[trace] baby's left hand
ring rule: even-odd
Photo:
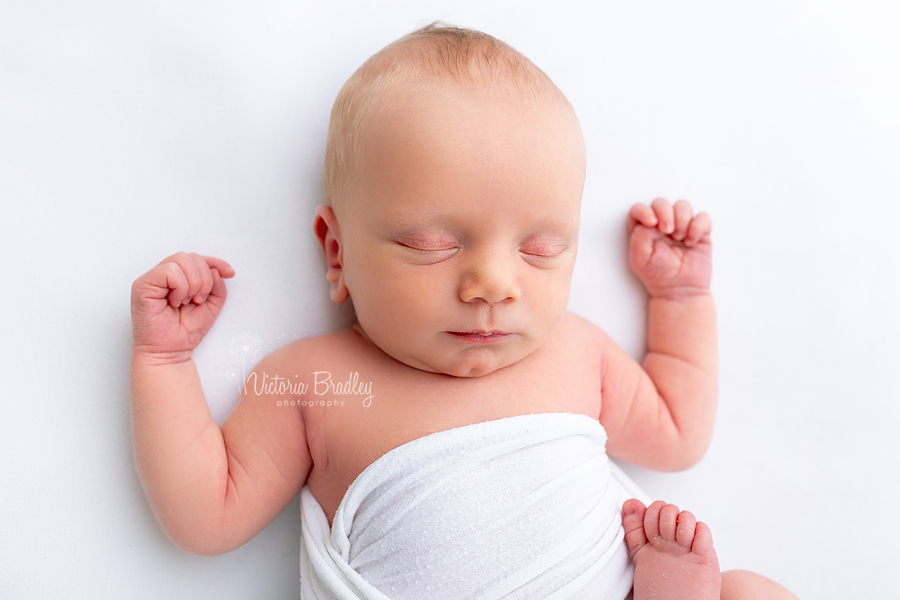
[[[673,206],[664,198],[657,198],[650,206],[640,203],[633,205],[628,216],[628,228],[631,233],[629,262],[632,269],[653,297],[679,298],[709,292],[711,276],[711,221],[708,213],[702,212],[693,217],[693,207],[685,200],[679,200]]]

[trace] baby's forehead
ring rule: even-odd
[[[437,143],[444,147],[446,152],[453,152],[454,145],[445,142],[462,136],[495,140],[504,139],[509,143],[521,142],[527,133],[531,135],[530,141],[539,143],[549,137],[558,137],[561,131],[577,130],[580,137],[580,126],[572,108],[564,98],[562,102],[552,97],[526,98],[515,87],[500,83],[442,82],[426,82],[419,85],[399,85],[391,87],[375,97],[362,115],[358,150],[365,154],[371,150],[373,140],[417,141]],[[495,126],[501,123],[509,124],[506,128]]]
[[[429,93],[453,94],[476,91],[503,98],[512,103],[517,101],[532,104],[569,104],[566,98],[545,73],[520,52],[498,40],[486,36],[463,41],[434,38],[418,38],[398,40],[370,58],[360,69],[361,90],[370,97],[366,102],[375,104],[389,102],[392,98],[413,96]]]
[[[365,62],[342,89],[333,109],[326,160],[326,195],[337,206],[353,200],[373,174],[372,163],[385,146],[400,144],[415,153],[416,142],[408,143],[423,134],[424,148],[445,144],[446,137],[483,136],[489,149],[497,139],[511,142],[516,138],[515,129],[498,130],[489,123],[517,121],[526,129],[531,123],[544,122],[543,132],[555,129],[545,125],[548,120],[582,146],[580,129],[571,106],[563,94],[544,73],[522,54],[503,43],[488,37],[464,40],[406,39],[391,44]],[[533,135],[530,141],[533,146],[544,147],[545,136]],[[459,127],[440,126],[448,121]],[[448,99],[460,99],[456,104]]]

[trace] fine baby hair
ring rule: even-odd
[[[526,103],[546,100],[568,102],[549,77],[522,54],[501,40],[480,31],[452,26],[436,21],[391,43],[371,57],[351,75],[339,92],[332,108],[325,153],[324,182],[324,200],[340,214],[340,200],[349,192],[360,147],[366,132],[365,121],[373,106],[391,98],[420,95],[439,86],[487,85],[493,91],[515,94]]]

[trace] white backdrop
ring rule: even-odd
[[[297,500],[253,541],[226,555],[205,559],[184,553],[166,539],[142,492],[133,462],[128,387],[131,282],[163,258],[181,249],[219,256],[236,267],[226,307],[196,356],[208,402],[220,425],[237,403],[237,381],[263,353],[298,337],[334,331],[350,323],[350,314],[328,303],[324,267],[310,224],[321,195],[322,160],[330,107],[341,84],[372,52],[434,19],[485,30],[514,46],[544,69],[570,99],[582,123],[589,150],[582,233],[570,308],[601,325],[636,359],[644,352],[646,297],[627,265],[624,217],[633,202],[685,198],[713,216],[714,290],[719,309],[721,388],[716,434],[705,460],[686,472],[667,474],[627,469],[649,494],[676,503],[710,524],[723,568],[751,568],[778,580],[804,598],[893,597],[900,530],[893,508],[900,486],[900,412],[894,376],[898,361],[900,98],[900,12],[888,3],[763,0],[738,8],[722,2],[484,2],[480,0],[351,2],[80,2],[78,7],[14,0],[0,3],[0,379],[4,393],[0,443],[0,596],[19,598],[298,598],[300,520]]]

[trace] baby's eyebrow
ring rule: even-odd
[[[455,239],[458,224],[452,214],[436,214],[434,215],[419,215],[414,220],[408,217],[388,220],[391,235],[412,238],[421,237],[436,238],[448,238]],[[536,215],[527,222],[521,223],[516,227],[521,227],[526,239],[542,236],[548,236],[562,238],[576,237],[580,228],[580,219],[572,219],[540,217]]]
[[[420,237],[424,236],[433,237],[453,237],[448,228],[433,224],[420,224],[414,226],[404,227],[394,230],[394,235],[401,237]]]
[[[579,229],[579,223],[562,220],[541,220],[534,228],[534,233],[529,236],[529,238],[544,235],[563,237],[576,236]]]

